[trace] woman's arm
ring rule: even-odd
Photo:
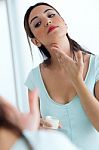
[[[88,117],[96,129],[98,132],[99,130],[99,82],[98,80],[95,86],[95,93],[96,97],[92,95],[88,89],[87,88],[83,80],[80,79],[76,81],[74,85],[75,85],[75,90],[76,88],[77,93],[80,98],[81,103]]]
[[[40,115],[40,122],[39,129],[53,129],[53,124],[52,126],[51,122],[47,121],[46,119],[42,117],[41,112]],[[31,92],[28,88],[28,94],[29,100],[31,96]],[[39,103],[38,102],[39,113],[40,111],[40,97],[38,101]],[[58,128],[61,128],[61,123],[59,122]]]

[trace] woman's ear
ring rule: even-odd
[[[31,42],[38,47],[41,47],[41,43],[39,42],[40,41],[35,38],[33,38],[32,37]]]

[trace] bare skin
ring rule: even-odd
[[[52,69],[52,66],[51,69],[47,67],[45,67],[42,63],[41,65],[41,72],[42,78],[44,82],[45,86],[50,97],[57,102],[62,104],[66,104],[66,103],[70,102],[77,93],[75,89],[72,84],[71,80],[70,76],[69,78],[66,74],[64,74],[63,70],[60,70],[60,67],[57,67]],[[83,79],[85,79],[88,69],[89,65],[90,56],[88,55],[85,56],[84,68]],[[65,85],[64,83],[65,80]]]

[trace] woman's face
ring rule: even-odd
[[[35,7],[31,12],[29,18],[29,25],[32,32],[37,40],[42,44],[46,46],[52,44],[53,42],[54,41],[60,38],[65,35],[66,36],[67,31],[67,27],[64,21],[58,13],[52,8],[48,6],[44,5],[42,5]]]

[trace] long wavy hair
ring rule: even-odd
[[[46,3],[42,2],[38,3],[37,3],[34,5],[29,7],[27,11],[26,12],[25,16],[24,17],[24,26],[26,33],[28,41],[30,48],[30,50],[32,58],[33,58],[31,45],[29,39],[30,38],[35,38],[34,34],[32,33],[30,27],[29,28],[29,24],[28,22],[31,11],[36,7],[42,5],[50,6],[52,8],[57,12],[59,16],[61,16],[59,12],[52,6]],[[66,35],[69,41],[70,45],[70,50],[72,51],[73,55],[73,59],[76,59],[74,51],[76,51],[76,52],[80,50],[81,52],[82,50],[83,54],[90,53],[88,54],[92,54],[92,53],[88,51],[83,48],[81,48],[83,47],[79,45],[81,44],[79,44],[74,40],[71,38],[70,37],[68,33]],[[47,49],[46,49],[44,45],[41,45],[41,47],[39,47],[39,49],[44,59],[44,57],[48,58],[45,60],[44,61],[45,64],[50,64],[51,62],[50,57],[51,59],[51,56]]]

